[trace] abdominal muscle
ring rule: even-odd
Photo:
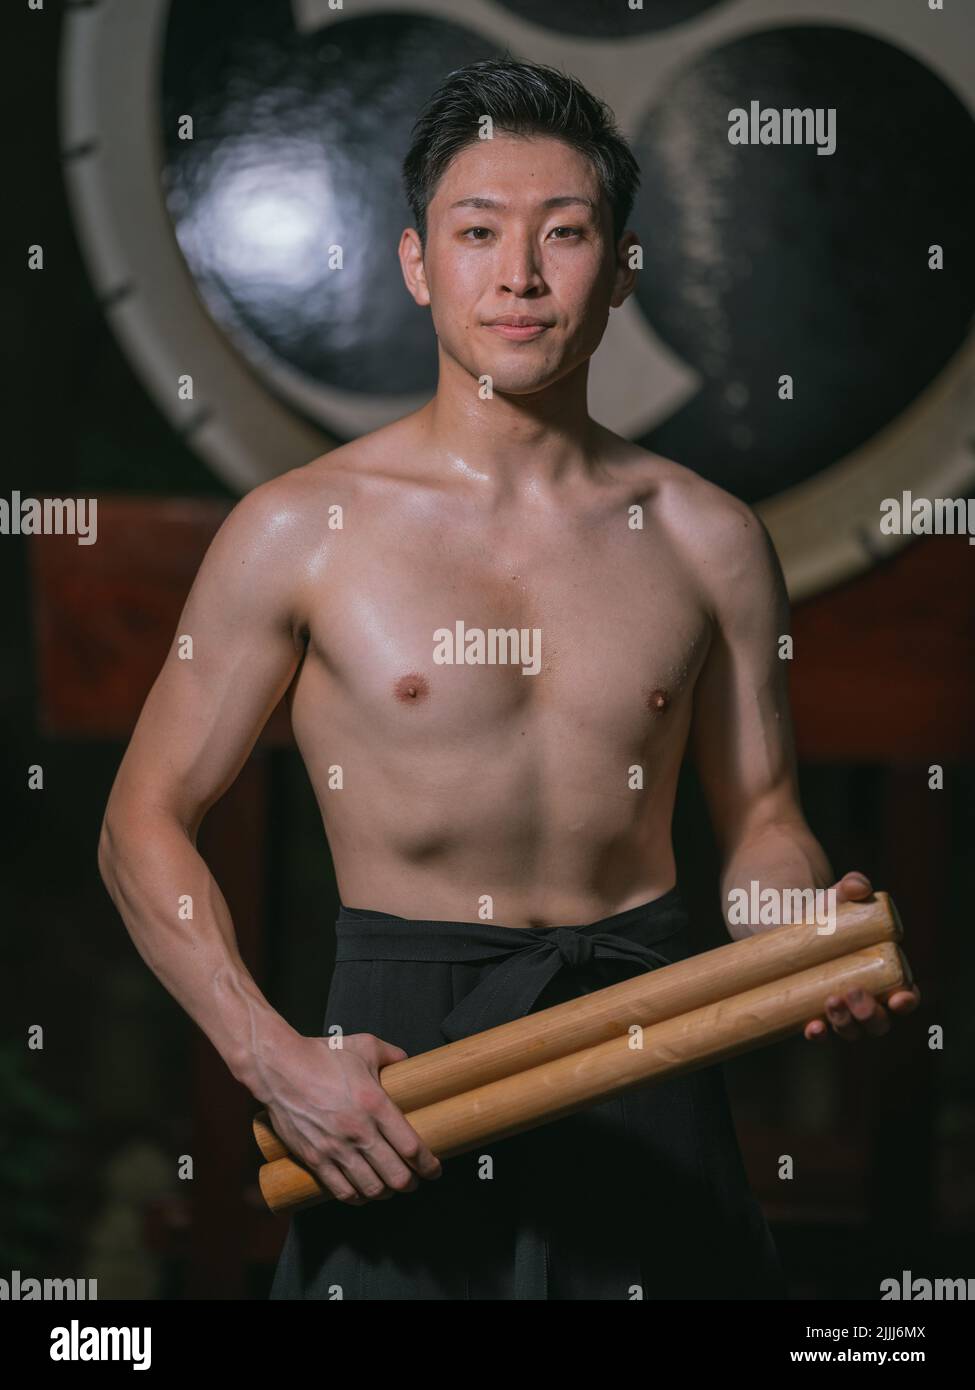
[[[462,739],[384,739],[382,729],[335,718],[330,736],[294,717],[295,733],[319,802],[343,904],[412,919],[482,922],[511,927],[580,926],[655,899],[674,886],[676,875],[671,839],[673,805],[685,732],[679,719],[668,727],[666,743],[653,738],[651,748],[615,748],[608,728],[598,740],[569,736],[554,712],[520,712],[516,718],[480,722]],[[642,767],[643,788],[629,786],[634,765]],[[333,786],[336,765],[341,767],[341,786]]]

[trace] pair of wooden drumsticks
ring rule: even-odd
[[[840,904],[834,932],[821,934],[813,924],[786,925],[770,929],[387,1066],[379,1076],[384,1089],[438,1159],[445,1159],[560,1118],[641,1085],[723,1060],[800,1031],[809,1020],[822,1014],[826,997],[859,988],[882,999],[912,983],[910,968],[898,944],[903,934],[896,908],[887,894],[877,892],[869,901]],[[291,1211],[331,1199],[313,1174],[290,1156],[263,1110],[254,1120],[254,1134],[266,1161],[259,1173],[262,1194],[273,1212]]]

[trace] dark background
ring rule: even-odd
[[[51,738],[41,724],[36,615],[39,599],[26,540],[0,536],[0,580],[6,600],[2,642],[3,778],[8,815],[3,838],[7,896],[0,983],[4,1041],[0,1061],[0,1272],[98,1276],[100,1297],[264,1296],[284,1223],[262,1213],[256,1190],[257,1150],[234,1199],[257,1235],[202,1287],[194,1270],[193,1224],[200,1215],[175,1173],[179,1154],[192,1153],[199,1171],[215,1160],[198,1133],[201,1036],[139,959],[100,882],[94,857],[101,815],[122,750],[121,740]],[[798,1039],[726,1064],[738,1126],[755,1191],[765,1202],[797,1296],[876,1297],[877,1279],[908,1269],[934,1277],[972,1277],[975,1025],[969,1001],[975,966],[968,880],[974,782],[968,758],[949,762],[936,816],[937,853],[930,853],[928,824],[912,848],[903,802],[925,786],[927,763],[946,761],[934,745],[923,758],[857,765],[803,764],[801,781],[806,814],[838,874],[856,866],[899,900],[922,905],[930,887],[938,911],[906,920],[908,956],[925,961],[922,1010],[882,1041],[814,1047]],[[8,410],[3,490],[64,496],[130,494],[232,501],[232,492],[174,433],[142,387],[105,322],[75,241],[61,177],[56,120],[57,5],[40,20],[21,18],[8,62],[6,87],[21,115],[7,141],[16,193],[4,222],[11,235],[5,262],[3,354]],[[337,893],[310,786],[294,749],[261,751],[266,886],[261,987],[296,1028],[317,1032],[328,986]],[[702,946],[718,944],[716,859],[698,788],[690,774],[683,778],[675,827],[681,887],[692,907]],[[953,352],[971,318],[970,259],[948,315],[916,335],[901,377],[885,375],[883,388],[908,400]],[[819,456],[799,459],[796,476],[877,427],[866,350],[864,389],[838,397]],[[949,210],[972,169],[946,160],[931,178]],[[889,194],[868,188],[867,210],[896,242],[904,222],[868,202]],[[877,307],[877,337],[912,313],[900,300]],[[767,461],[758,450],[740,494],[760,498]],[[41,275],[24,270],[26,245],[43,241],[47,268]],[[776,1179],[776,1157],[785,1150],[797,1158],[797,1178],[789,1185]],[[905,153],[905,178],[923,182],[917,145]],[[27,1028],[40,1022],[46,1032],[43,1052],[26,1049]],[[27,791],[27,767],[44,766],[44,792]],[[927,1029],[944,1027],[944,1051],[927,1048]],[[716,416],[705,426],[718,436],[733,423]],[[877,617],[890,624],[882,586],[878,586]],[[897,204],[913,217],[919,187]]]

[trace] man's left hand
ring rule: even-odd
[[[865,1036],[881,1036],[887,1033],[891,1025],[890,1015],[905,1015],[915,1011],[920,1001],[920,993],[916,985],[894,991],[887,1000],[886,1007],[876,998],[861,989],[852,990],[845,995],[829,995],[825,1001],[826,1017],[811,1020],[804,1029],[804,1037],[810,1040],[818,1040],[828,1036],[827,1020],[837,1035],[848,1041],[855,1041]],[[858,872],[849,872],[835,886],[837,903],[862,900],[871,896],[873,888],[866,876]]]

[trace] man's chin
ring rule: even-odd
[[[481,367],[479,380],[489,376],[493,393],[514,396],[525,396],[535,394],[553,385],[567,373],[565,369],[552,368],[542,369],[536,364],[525,363],[519,368],[513,369],[509,366],[502,368],[497,364]]]
[[[546,376],[528,381],[521,380],[509,382],[502,380],[495,379],[493,383],[494,394],[512,397],[526,397],[536,394],[554,384],[555,378]]]

